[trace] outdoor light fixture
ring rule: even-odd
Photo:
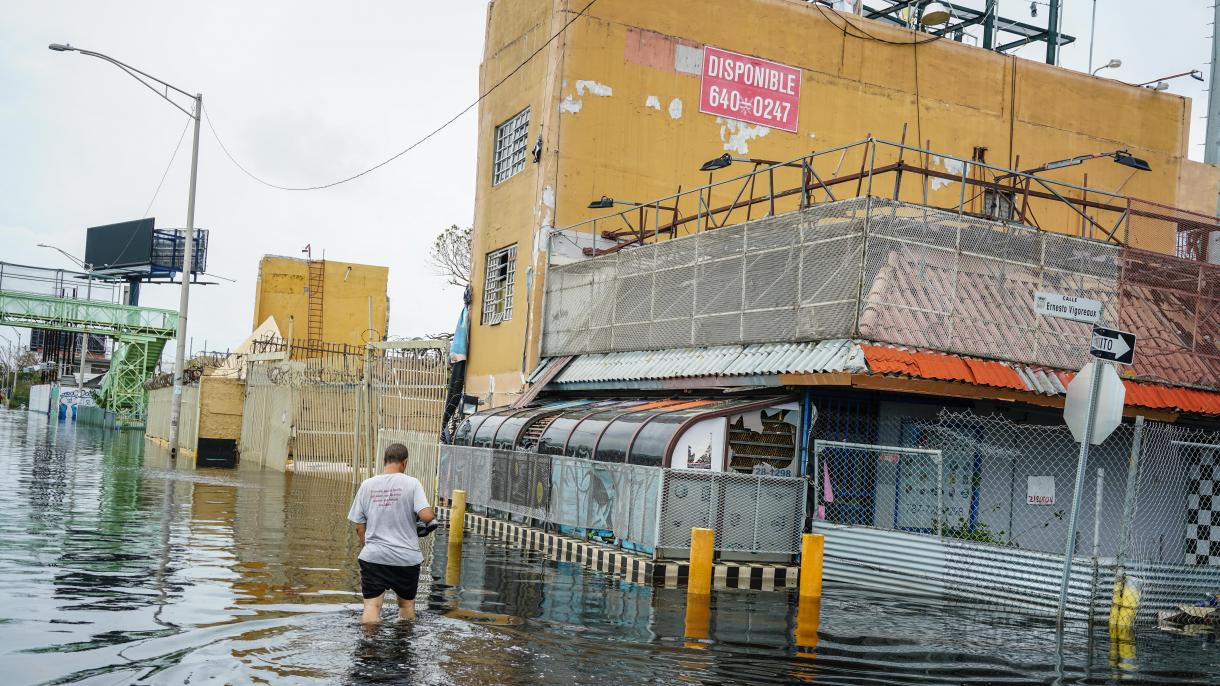
[[[71,51],[76,50],[69,45],[64,44],[53,43],[48,45],[48,49],[55,51]]]
[[[733,163],[734,159],[727,152],[721,156],[707,161],[700,167],[700,171],[710,172],[728,167]]]
[[[940,2],[933,1],[928,3],[924,6],[920,21],[921,24],[926,27],[942,25],[948,23],[951,17],[950,9],[944,4]]]
[[[1185,76],[1189,76],[1193,79],[1202,82],[1205,80],[1201,70],[1190,70],[1190,71],[1179,73],[1156,79],[1144,83],[1136,84],[1137,86],[1146,87],[1156,91],[1161,91],[1169,89],[1167,81]]]
[[[1114,161],[1118,164],[1136,169],[1142,171],[1152,171],[1149,163],[1144,159],[1135,157],[1126,151],[1116,151],[1113,155]]]
[[[1035,174],[1046,171],[1071,166],[1075,166],[1089,160],[1106,157],[1110,157],[1118,164],[1142,171],[1152,171],[1149,163],[1144,159],[1135,157],[1125,150],[1103,153],[1095,153],[1047,163],[1036,168],[1019,173],[1025,175]],[[995,181],[998,182],[1018,175],[1018,173],[1008,173],[996,177]]]
[[[1092,71],[1092,75],[1096,75],[1100,71],[1104,69],[1111,68],[1118,68],[1122,66],[1122,61],[1119,59],[1111,59],[1108,63]]]
[[[586,206],[590,209],[612,209],[616,204],[620,205],[641,206],[641,203],[629,201],[616,200],[604,195],[600,198],[592,201]]]

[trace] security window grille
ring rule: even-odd
[[[493,185],[498,184],[523,170],[525,165],[529,122],[529,107],[495,128],[493,164]]]
[[[496,324],[512,319],[513,293],[515,278],[516,244],[488,254],[486,260],[482,324]]]

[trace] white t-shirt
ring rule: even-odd
[[[355,497],[348,515],[349,521],[366,524],[365,544],[358,557],[367,562],[400,566],[420,565],[423,560],[416,531],[417,513],[429,505],[419,479],[401,473],[380,474],[367,479],[362,483]]]

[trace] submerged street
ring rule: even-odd
[[[399,683],[444,684],[614,683],[1212,683],[1220,668],[1220,653],[1215,644],[1145,629],[1133,644],[1111,645],[1104,626],[1069,634],[1059,668],[1052,625],[1046,620],[827,586],[814,649],[795,646],[795,598],[782,593],[723,591],[713,596],[707,640],[687,636],[686,592],[638,586],[467,533],[460,566],[449,563],[442,527],[426,560],[416,623],[389,621],[369,633],[360,627],[356,541],[344,517],[352,490],[345,484],[269,471],[174,469],[157,452],[145,450],[142,434],[78,429],[23,412],[0,411],[0,641],[6,683]]]

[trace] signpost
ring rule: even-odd
[[[1085,365],[1069,385],[1064,411],[1065,420],[1080,446],[1074,491],[1067,530],[1061,586],[1056,618],[1058,631],[1062,631],[1075,544],[1076,528],[1090,446],[1101,444],[1120,424],[1125,398],[1125,388],[1113,367],[1113,363],[1132,364],[1137,339],[1134,334],[1096,325],[1102,314],[1100,302],[1049,293],[1036,293],[1035,310],[1040,314],[1093,324],[1090,354],[1096,360]]]

